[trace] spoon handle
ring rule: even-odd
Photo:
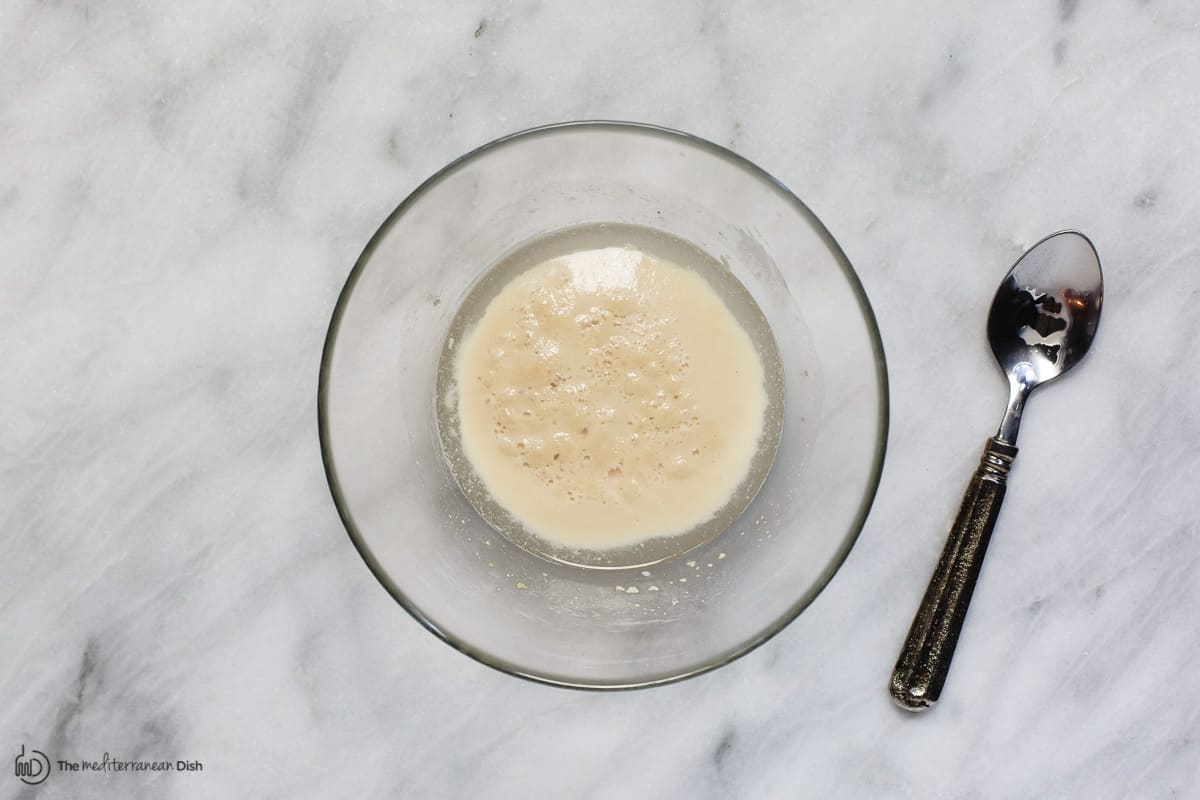
[[[891,678],[890,693],[900,706],[910,711],[923,711],[933,706],[939,699],[1005,492],[1007,475],[1018,450],[1016,446],[992,436],[987,442],[980,464],[965,493],[962,505],[912,625]]]

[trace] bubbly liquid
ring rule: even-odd
[[[577,250],[535,263],[498,288],[476,323],[453,345],[452,372],[458,447],[481,487],[509,520],[556,552],[610,551],[692,532],[712,522],[746,483],[763,444],[769,405],[768,376],[758,348],[710,282],[695,271],[631,245]]]

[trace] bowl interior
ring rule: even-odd
[[[492,143],[451,164],[420,187],[384,223],[353,270],[334,313],[322,367],[319,406],[322,449],[334,497],[351,537],[378,578],[403,606],[439,636],[484,662],[522,676],[564,685],[617,688],[665,682],[722,664],[772,635],[809,604],[843,560],[861,527],[878,481],[886,436],[886,377],[876,325],[856,277],[827,231],[797,199],[755,166],[707,142],[663,129],[620,123],[577,123],[528,131]],[[438,357],[457,310],[474,282],[506,253],[554,232],[598,222],[649,227],[690,243],[725,264],[755,298],[778,342],[787,400],[776,461],[756,497],[722,535],[682,557],[644,568],[595,570],[539,559],[497,534],[466,501],[443,459],[434,416]]]
[[[438,431],[445,459],[458,485],[473,506],[489,524],[512,542],[545,558],[570,564],[606,569],[648,567],[690,551],[725,531],[751,502],[771,469],[781,436],[785,404],[785,379],[779,349],[769,324],[751,295],[724,265],[684,241],[641,226],[603,223],[579,228],[569,228],[541,237],[509,254],[472,286],[455,316],[439,358],[435,404]],[[692,270],[711,287],[749,337],[763,369],[763,385],[767,401],[755,455],[744,478],[716,512],[685,532],[640,541],[635,544],[601,549],[568,548],[531,534],[512,514],[492,498],[485,483],[463,450],[455,365],[463,343],[498,293],[528,267],[578,251],[610,247],[619,242]],[[692,494],[687,495],[694,512],[705,506]],[[648,496],[661,503],[663,495],[652,492]]]

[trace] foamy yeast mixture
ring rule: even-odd
[[[635,249],[614,247],[577,252],[542,263],[518,275],[490,302],[477,326],[462,340],[455,365],[462,450],[493,498],[529,532],[557,546],[576,549],[606,549],[685,532],[712,518],[748,474],[762,432],[767,402],[762,362],[750,338],[706,280],[694,272]]]

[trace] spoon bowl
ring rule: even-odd
[[[1098,327],[1103,293],[1103,278],[1098,255],[1090,240],[1076,231],[1064,231],[1047,236],[1024,254],[1010,270],[998,289],[992,303],[987,325],[988,337],[994,356],[1011,384],[1009,406],[997,437],[1015,445],[1023,403],[1034,388],[1058,377],[1078,363],[1089,349]]]

